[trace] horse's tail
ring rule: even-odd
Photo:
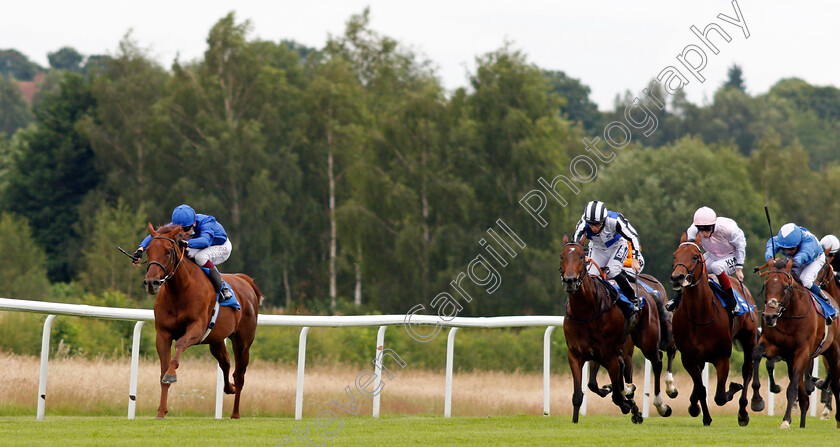
[[[257,304],[262,305],[265,298],[261,291],[254,281],[250,276],[242,274],[241,277],[248,282],[255,292],[257,299]]]

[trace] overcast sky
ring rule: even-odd
[[[451,90],[468,84],[468,74],[475,68],[475,57],[501,47],[507,39],[527,54],[530,61],[545,69],[562,70],[591,87],[593,100],[604,110],[611,108],[616,94],[629,89],[636,94],[667,65],[683,68],[675,58],[688,44],[702,45],[689,29],[692,24],[702,30],[711,22],[719,23],[732,39],[728,44],[717,36],[711,38],[721,51],[716,56],[707,50],[706,82],[693,81],[684,89],[695,104],[709,101],[734,62],[742,66],[749,94],[762,94],[781,78],[798,77],[817,85],[840,85],[840,66],[836,47],[840,40],[840,2],[826,0],[804,2],[756,0],[737,1],[751,36],[746,38],[741,30],[716,18],[721,13],[734,18],[736,14],[729,0],[696,1],[652,0],[635,1],[445,0],[406,1],[398,0],[231,1],[153,0],[134,2],[78,0],[74,2],[49,0],[33,3],[5,1],[0,18],[0,48],[15,48],[43,66],[47,65],[47,53],[69,45],[85,55],[114,53],[120,38],[131,28],[135,39],[167,68],[178,54],[183,61],[202,57],[210,27],[228,12],[235,10],[238,22],[247,19],[253,23],[252,38],[271,40],[292,39],[312,47],[322,47],[328,36],[342,33],[346,19],[370,5],[372,28],[420,52],[435,63],[445,87]]]

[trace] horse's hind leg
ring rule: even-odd
[[[663,417],[668,417],[672,414],[672,410],[670,406],[663,403],[661,392],[661,385],[660,381],[662,369],[662,351],[654,350],[653,357],[656,361],[651,360],[652,370],[654,374],[654,398],[653,403],[656,408],[659,415]]]
[[[678,389],[673,385],[674,381],[673,376],[673,361],[675,357],[676,353],[676,348],[671,347],[673,348],[669,348],[665,351],[667,356],[667,373],[664,381],[666,386],[666,394],[670,398],[676,398],[678,395]]]
[[[625,348],[622,355],[623,363],[623,372],[624,384],[623,393],[628,399],[633,399],[636,387],[633,383],[633,364],[632,357],[634,348],[632,344],[629,344],[629,349]]]
[[[235,389],[235,394],[233,410],[231,414],[231,419],[237,419],[241,416],[239,409],[241,393],[244,386],[244,379],[247,367],[249,363],[249,350],[252,343],[254,334],[252,329],[250,339],[246,339],[241,336],[242,331],[240,330],[233,339],[233,344],[235,363],[235,369],[233,374]]]
[[[218,342],[212,343],[209,346],[210,352],[217,361],[222,371],[224,379],[224,392],[227,394],[234,394],[235,390],[231,385],[229,380],[230,362],[228,352],[225,345],[224,340]]]

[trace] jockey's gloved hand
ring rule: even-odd
[[[134,252],[133,256],[134,262],[139,262],[142,256],[143,249],[139,248]]]
[[[188,247],[188,240],[182,239],[178,241],[178,245],[181,247],[186,248]]]

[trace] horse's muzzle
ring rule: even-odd
[[[767,315],[769,314],[765,314],[763,315],[764,325],[766,327],[775,327],[777,323],[778,318],[778,314]]]
[[[677,275],[671,275],[670,280],[673,290],[678,291],[687,286],[688,284],[687,278],[685,274],[681,273]]]
[[[577,291],[580,286],[582,282],[580,278],[575,277],[573,278],[563,278],[562,282],[565,289],[567,293],[573,293]]]
[[[147,292],[152,295],[156,295],[161,287],[162,283],[159,279],[150,279],[146,278],[143,282],[144,287]]]

